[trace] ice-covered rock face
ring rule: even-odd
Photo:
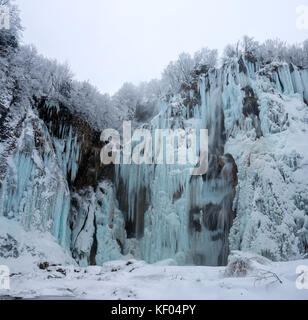
[[[52,234],[60,245],[69,252],[73,251],[77,261],[84,265],[96,263],[96,253],[91,254],[93,239],[100,236],[99,240],[108,238],[108,232],[104,233],[105,238],[101,237],[102,233],[99,223],[94,233],[94,222],[90,214],[98,220],[112,211],[113,206],[108,203],[109,211],[106,206],[95,206],[100,200],[100,193],[95,190],[98,186],[101,179],[112,175],[112,169],[101,167],[99,157],[100,148],[99,135],[83,120],[74,116],[64,107],[56,107],[43,100],[35,106],[31,106],[25,100],[22,105],[12,106],[2,119],[1,156],[0,215],[10,220],[16,220],[29,232],[36,230]],[[105,254],[107,252],[113,252],[107,241],[102,240],[97,246],[98,262],[108,259],[117,258],[122,254],[120,249],[115,253]],[[83,243],[79,233],[84,229],[75,222],[86,219],[90,216],[88,223],[93,233],[86,234],[88,238]],[[77,213],[73,201],[80,192],[83,204]],[[89,252],[81,253],[87,243],[90,244]],[[86,188],[90,188],[89,195],[85,193]],[[5,245],[1,243],[0,247],[5,249]],[[124,242],[120,233],[119,240]],[[122,228],[123,234],[125,234],[124,226]],[[104,249],[104,254],[99,254]],[[81,223],[86,224],[86,220]]]
[[[125,212],[126,228],[130,237],[138,237],[140,246],[140,257],[151,263],[172,257],[180,264],[222,265],[226,264],[230,247],[237,250],[250,250],[276,260],[294,258],[307,253],[308,218],[307,214],[307,186],[305,182],[307,159],[308,154],[304,146],[307,139],[308,122],[307,97],[307,70],[300,70],[293,65],[281,64],[273,64],[261,69],[257,62],[249,62],[242,58],[217,70],[211,70],[206,74],[196,76],[196,82],[189,88],[185,88],[182,94],[173,98],[163,107],[160,115],[152,121],[153,128],[185,128],[194,126],[209,129],[209,171],[202,177],[190,177],[185,168],[165,165],[149,166],[119,166],[116,171],[116,183],[120,208]]]
[[[308,127],[308,71],[299,69],[292,65],[274,63],[261,68],[258,62],[249,62],[242,58],[218,69],[195,75],[193,83],[183,89],[181,93],[161,103],[161,113],[147,125],[152,129],[176,129],[205,128],[209,130],[209,170],[204,176],[192,177],[188,166],[174,165],[139,165],[101,166],[99,155],[100,149],[99,134],[88,125],[86,121],[74,116],[64,106],[55,106],[43,100],[33,105],[23,101],[7,109],[1,106],[0,113],[0,177],[0,214],[7,223],[17,221],[28,231],[34,230],[52,234],[60,245],[68,251],[81,266],[100,264],[106,261],[118,259],[127,254],[151,263],[172,258],[179,264],[215,265],[226,265],[230,249],[252,251],[274,260],[285,260],[307,255],[308,249],[308,185],[305,179],[308,175],[308,154],[307,149]],[[11,236],[14,232],[0,233],[0,254],[4,257],[19,254],[18,246]]]
[[[70,194],[67,182],[60,167],[59,160],[54,149],[52,140],[46,129],[44,123],[33,113],[31,108],[27,108],[19,120],[18,113],[21,114],[20,110],[15,109],[16,116],[8,129],[10,134],[1,146],[5,149],[2,153],[1,166],[0,211],[0,215],[12,219],[18,220],[26,230],[35,229],[52,233],[63,247],[67,247],[70,237],[67,226],[67,219],[70,208]],[[16,120],[17,124],[13,125]]]
[[[39,113],[39,117],[44,121],[48,131],[52,137],[55,149],[63,170],[63,172],[68,182],[70,187],[79,190],[92,186],[96,187],[100,181],[107,178],[113,179],[113,167],[103,166],[100,161],[100,152],[103,145],[100,139],[100,133],[91,127],[87,121],[80,116],[73,115],[69,109],[62,105],[60,106],[56,105],[51,101],[42,99],[37,102],[37,108]]]
[[[71,248],[72,254],[75,259],[81,266],[94,265],[101,265],[107,261],[116,260],[120,259],[123,255],[128,253],[124,220],[121,212],[116,206],[113,187],[110,183],[104,182],[99,184],[95,192],[92,187],[77,193],[72,194],[72,213],[70,219],[70,225],[72,230],[72,237]]]
[[[260,114],[259,115],[262,136],[255,140],[243,130],[238,131],[230,137],[226,145],[226,151],[232,153],[239,168],[239,182],[235,204],[237,217],[231,230],[230,240],[232,249],[249,250],[261,254],[274,260],[289,259],[298,257],[307,254],[308,231],[307,192],[307,163],[308,158],[307,149],[308,109],[307,104],[307,70],[300,70],[295,67],[284,64],[275,64],[258,71],[254,84],[254,90],[258,97]]]

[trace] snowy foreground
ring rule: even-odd
[[[130,257],[123,257],[123,260],[108,262],[101,266],[81,268],[50,234],[36,231],[27,232],[16,222],[0,217],[0,234],[10,233],[10,237],[0,237],[1,246],[9,251],[0,251],[0,265],[7,265],[10,270],[10,290],[0,290],[0,298],[49,299],[84,299],[115,300],[119,299],[162,300],[246,299],[308,299],[308,290],[299,290],[296,286],[296,281],[300,275],[295,273],[298,266],[308,266],[308,259],[288,262],[272,262],[265,258],[254,254],[234,251],[230,257],[228,267],[175,266],[175,260],[170,259],[151,265],[145,262],[135,260]]]
[[[215,267],[182,267],[166,265],[168,261],[160,264],[152,265],[132,260],[130,261],[118,261],[106,263],[101,267],[95,267],[81,268],[73,266],[69,267],[61,267],[53,266],[28,274],[11,276],[11,291],[1,293],[11,297],[21,297],[27,299],[101,299],[105,300],[128,299],[162,299],[195,300],[212,299],[308,299],[308,290],[300,290],[296,288],[296,268],[300,265],[308,265],[308,260],[280,263],[272,263],[262,267],[262,271],[255,272],[244,277],[228,277],[224,274],[225,268]],[[282,283],[272,274],[265,273],[265,270],[270,270],[278,276]]]

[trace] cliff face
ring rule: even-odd
[[[162,108],[163,112],[151,122],[151,128],[207,128],[209,132],[209,170],[205,176],[192,178],[184,168],[173,166],[119,166],[116,172],[116,183],[120,208],[126,213],[125,218],[131,237],[139,238],[140,257],[150,262],[173,257],[179,264],[225,265],[230,249],[256,252],[274,260],[287,260],[307,254],[308,219],[307,205],[307,184],[303,178],[307,173],[307,152],[303,142],[307,139],[307,94],[308,72],[291,65],[281,63],[268,65],[262,69],[257,61],[241,58],[225,65],[219,70],[208,70],[204,73],[196,74],[192,86],[185,86],[180,94],[168,100]]]
[[[73,115],[64,105],[55,107],[45,99],[40,100],[34,99],[35,103],[31,105],[19,104],[10,106],[2,117],[1,165],[0,206],[0,215],[12,220],[16,220],[28,231],[38,230],[44,233],[51,233],[65,250],[73,253],[73,257],[79,262],[84,265],[96,263],[96,251],[100,252],[102,242],[94,244],[95,232],[101,233],[100,224],[100,214],[104,213],[104,219],[113,220],[115,204],[110,203],[106,205],[108,184],[101,185],[101,181],[113,178],[113,166],[105,167],[100,164],[100,152],[102,145],[100,141],[100,133],[92,129],[88,123],[80,117]],[[121,250],[115,238],[115,245],[118,249],[118,257],[114,253],[114,258],[119,257]],[[82,235],[89,232],[87,239]],[[110,230],[111,242],[113,235]],[[104,233],[104,238],[109,237]]]
[[[66,246],[68,237],[66,225],[66,221],[69,211],[70,202],[69,191],[66,179],[63,175],[51,138],[46,129],[42,121],[34,114],[32,109],[28,106],[27,108],[20,109],[16,107],[12,107],[5,120],[4,127],[5,137],[1,144],[1,153],[2,157],[1,166],[1,197],[0,206],[1,216],[18,220],[26,230],[30,230],[31,228],[49,232],[53,234],[63,246]]]
[[[54,106],[45,99],[43,99],[37,103],[38,116],[43,121],[52,137],[58,143],[54,143],[57,149],[59,146],[58,154],[62,159],[64,163],[63,169],[66,174],[66,178],[69,184],[72,189],[79,190],[91,186],[96,188],[100,180],[107,179],[113,180],[113,166],[108,167],[101,164],[100,159],[100,153],[103,145],[100,139],[101,132],[94,130],[87,121],[78,116],[72,114],[64,105]]]
[[[308,251],[308,185],[305,179],[308,173],[308,154],[305,143],[308,137],[308,72],[286,64],[271,64],[262,69],[257,62],[242,58],[217,69],[205,70],[195,75],[192,84],[183,88],[180,94],[170,97],[161,103],[161,113],[147,125],[153,130],[170,128],[174,129],[207,128],[209,132],[209,170],[204,176],[191,177],[188,167],[177,165],[138,165],[102,166],[99,157],[101,148],[100,133],[93,129],[84,117],[72,114],[64,105],[56,105],[44,98],[12,103],[10,108],[0,107],[1,160],[0,165],[0,215],[9,221],[16,221],[30,232],[37,231],[54,235],[57,241],[81,265],[98,264],[130,255],[151,262],[172,258],[179,264],[216,265],[225,265],[230,249],[253,251],[275,260],[286,260],[305,255]],[[5,237],[11,239],[14,230],[7,230]]]
[[[237,217],[231,230],[230,240],[232,249],[248,250],[257,252],[274,260],[285,260],[307,254],[307,195],[307,185],[303,178],[307,175],[307,152],[304,146],[307,136],[307,70],[300,70],[292,65],[282,64],[274,64],[260,70],[257,68],[256,80],[250,85],[254,92],[254,96],[258,98],[259,110],[258,121],[261,134],[260,138],[255,138],[255,124],[251,121],[246,123],[241,122],[239,127],[235,127],[226,145],[226,151],[233,154],[239,169],[239,184],[235,202]]]

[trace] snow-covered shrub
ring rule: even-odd
[[[231,258],[229,263],[225,270],[224,275],[228,277],[245,277],[252,269],[251,261],[246,257],[240,257],[236,256],[238,257],[233,257]]]
[[[247,252],[233,251],[229,257],[227,266],[224,272],[224,276],[229,277],[244,277],[250,274],[257,274],[259,270],[262,270],[266,266],[270,265],[271,263],[269,260],[261,256],[251,253]]]

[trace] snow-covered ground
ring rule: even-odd
[[[297,267],[303,265],[308,269],[308,259],[288,262],[272,262],[265,258],[254,254],[234,251],[230,257],[228,267],[176,266],[175,260],[170,259],[151,265],[143,261],[139,261],[123,256],[123,260],[108,262],[100,266],[81,268],[56,241],[50,234],[37,231],[26,232],[18,223],[2,217],[0,221],[0,234],[10,233],[10,236],[0,237],[0,243],[3,250],[0,253],[0,265],[7,265],[10,270],[10,290],[0,290],[0,299],[5,297],[31,299],[97,299],[101,300],[134,299],[149,300],[147,299],[172,300],[238,299],[299,299],[308,300],[308,290],[299,290],[296,286],[296,281],[300,275],[296,273]]]
[[[308,260],[280,263],[274,263],[264,266],[263,270],[269,270],[278,276],[282,283],[272,274],[266,274],[260,270],[255,274],[251,274],[245,277],[228,277],[224,275],[225,268],[219,267],[202,267],[190,266],[184,267],[170,266],[168,262],[152,265],[132,260],[133,261],[118,261],[106,263],[101,267],[93,267],[81,268],[73,266],[67,267],[50,267],[45,270],[39,270],[21,275],[15,275],[11,277],[11,290],[1,294],[29,299],[94,299],[111,300],[123,299],[127,300],[142,299],[159,299],[163,300],[172,299],[184,300],[229,299],[308,299],[308,290],[300,290],[296,288],[296,279],[300,276],[296,274],[296,268],[300,265],[308,265]]]

